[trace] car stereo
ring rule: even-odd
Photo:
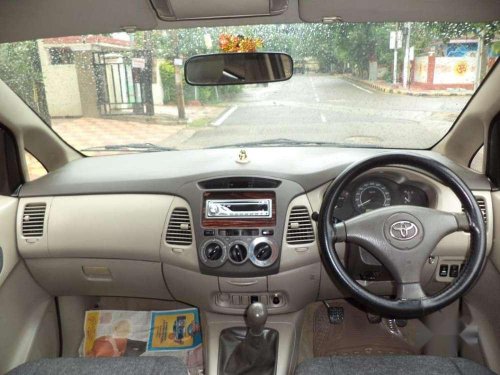
[[[272,218],[272,199],[207,199],[205,203],[205,218],[219,218],[223,219],[240,218],[250,218],[254,217],[263,218]]]
[[[214,274],[232,274],[251,273],[261,269],[272,269],[279,257],[279,248],[276,236],[276,199],[275,192],[269,191],[208,191],[203,194],[201,222],[201,228],[204,240],[198,248],[199,260],[205,271]]]

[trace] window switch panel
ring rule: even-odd
[[[449,269],[448,265],[444,264],[441,264],[440,267],[439,272],[439,276],[442,277],[447,277],[448,275],[448,269]]]
[[[459,265],[455,264],[450,266],[449,276],[453,278],[454,278],[458,277],[459,271]]]

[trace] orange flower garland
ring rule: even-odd
[[[241,35],[232,35],[225,33],[219,36],[219,48],[224,52],[255,52],[259,48],[263,47],[263,41],[259,38],[248,38]]]

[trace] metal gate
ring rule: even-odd
[[[99,110],[101,115],[109,115],[128,114],[143,115],[146,113],[144,99],[144,85],[142,81],[141,69],[132,67],[132,59],[118,52],[94,52],[93,56],[94,72],[96,81],[97,99]]]

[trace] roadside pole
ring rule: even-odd
[[[174,77],[176,89],[176,97],[178,112],[178,120],[186,120],[184,95],[183,88],[183,79],[181,69],[183,65],[183,59],[179,57],[174,58]],[[172,30],[171,33],[173,41],[173,44],[176,56],[180,56],[178,30]]]
[[[393,84],[396,85],[397,83],[397,48],[394,48],[394,52],[393,67]]]
[[[393,70],[393,84],[396,85],[397,83],[397,75],[398,53],[398,49],[402,47],[402,32],[399,28],[399,23],[396,23],[396,31],[391,31],[390,34],[390,39],[389,41],[390,45],[390,49],[394,49]]]
[[[411,26],[411,22],[407,22],[406,25],[406,31],[405,52],[404,58],[403,75],[403,87],[406,88],[408,87],[409,78],[409,74],[410,52],[410,42]]]
[[[153,80],[153,74],[157,73],[153,71],[153,59],[152,46],[151,31],[144,31],[144,53],[145,67],[141,73],[143,78],[144,88],[144,100],[146,111],[146,116],[154,116],[154,100],[152,88]]]
[[[183,91],[182,78],[181,68],[183,64],[183,60],[177,57],[174,61],[175,82],[176,88],[176,93],[178,112],[178,116],[179,120],[186,120],[184,95]]]

